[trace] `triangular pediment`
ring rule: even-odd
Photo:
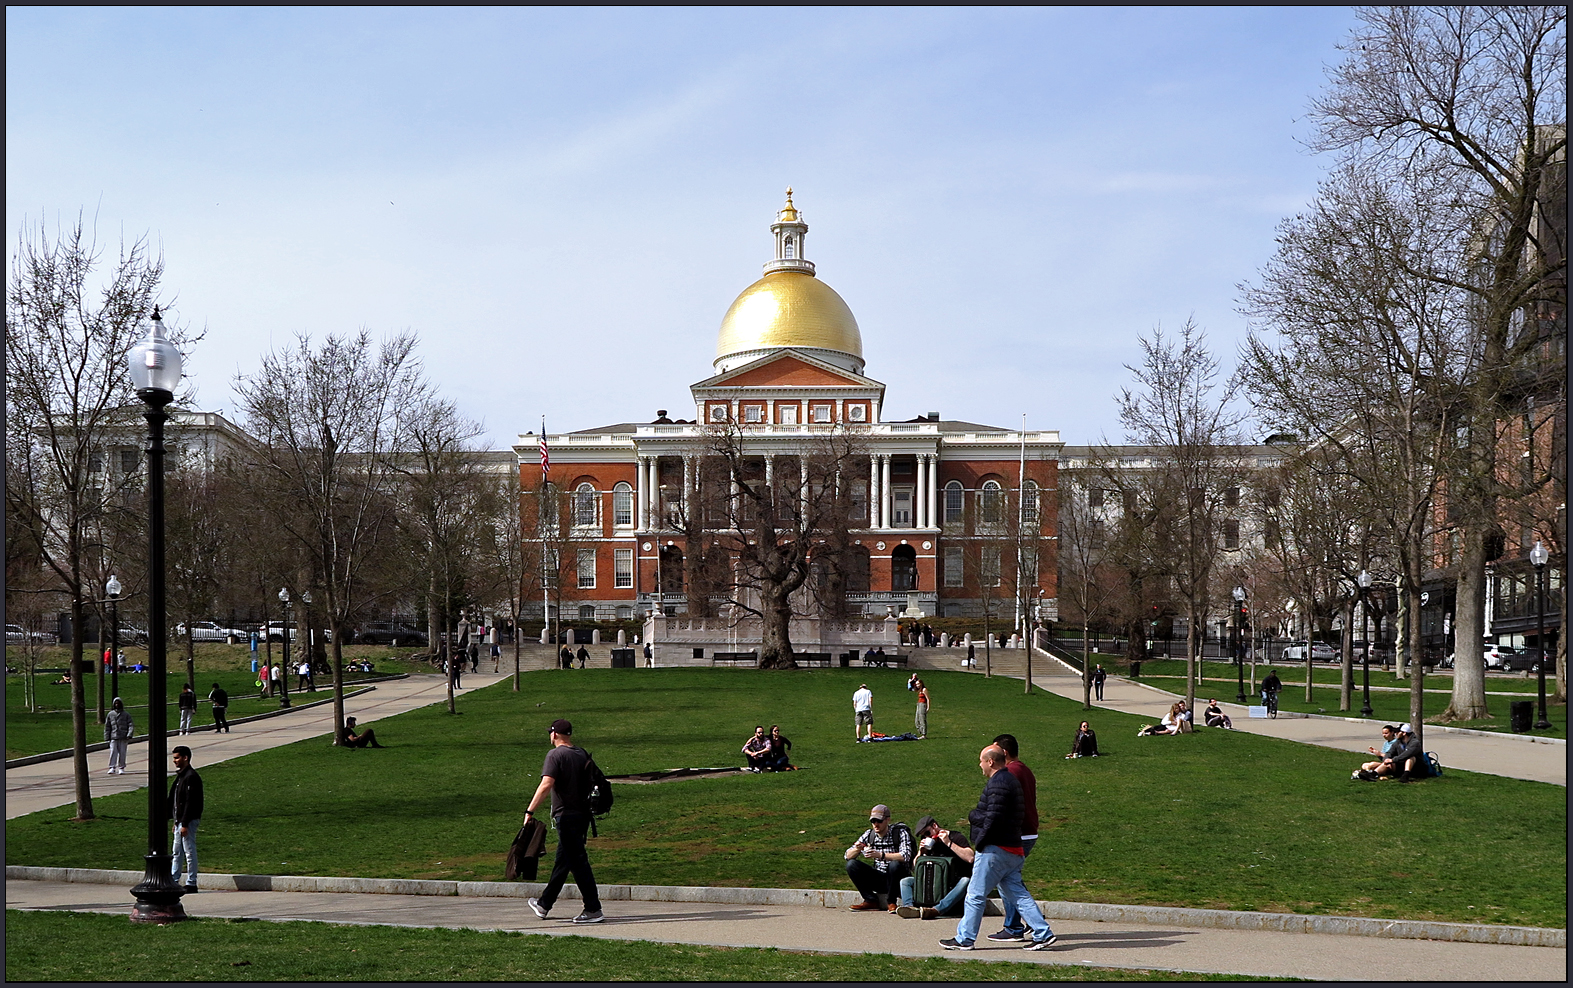
[[[883,390],[884,386],[881,382],[850,372],[792,348],[784,348],[692,385],[693,390],[752,388],[847,388]]]

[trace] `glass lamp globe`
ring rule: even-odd
[[[122,590],[122,585],[116,576],[111,575],[106,585],[106,592],[109,597],[118,597]]]
[[[129,353],[129,371],[134,387],[139,393],[147,391],[159,391],[172,394],[177,386],[182,375],[182,355],[166,337],[160,312],[155,308],[150,319],[147,338],[133,347]]]

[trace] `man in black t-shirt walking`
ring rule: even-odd
[[[552,872],[540,897],[526,900],[538,918],[545,919],[557,899],[568,876],[571,872],[584,904],[583,911],[571,921],[578,924],[600,923],[603,919],[598,892],[586,850],[586,839],[592,818],[589,808],[590,780],[588,753],[573,744],[571,722],[557,718],[550,727],[551,749],[543,764],[541,781],[526,810],[526,819],[534,818],[536,806],[550,794],[550,814],[558,833],[558,846]]]

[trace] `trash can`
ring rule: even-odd
[[[630,669],[635,668],[635,650],[631,648],[613,648],[611,652],[611,667],[615,669],[624,668]]]
[[[1141,660],[1134,660],[1130,663],[1131,669],[1131,678],[1140,678],[1141,670]]]
[[[839,664],[841,668],[849,668],[851,661],[857,657],[858,653],[854,651],[840,653],[839,660]]]
[[[1510,728],[1512,732],[1522,734],[1529,733],[1532,729],[1534,704],[1531,700],[1510,701]]]

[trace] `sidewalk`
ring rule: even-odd
[[[358,892],[206,891],[185,897],[184,906],[189,916],[272,920],[311,920],[345,924],[493,930],[730,947],[761,947],[829,953],[888,953],[900,956],[1237,974],[1248,976],[1373,981],[1566,980],[1566,947],[1509,946],[1504,944],[1364,937],[1342,934],[1206,928],[1161,921],[1054,919],[1055,903],[1047,904],[1059,943],[1053,951],[1033,952],[980,939],[976,951],[944,952],[937,940],[954,935],[955,920],[902,920],[885,913],[852,915],[844,908],[703,900],[731,897],[704,893],[751,892],[758,890],[674,889],[685,901],[612,898],[617,886],[603,890],[606,923],[579,927],[567,922],[580,908],[571,886],[548,921],[536,920],[519,893],[534,890],[514,885],[512,896],[378,894]],[[84,911],[129,915],[131,900],[127,883],[107,885],[7,879],[7,908]]]
[[[194,766],[200,767],[329,733],[334,729],[333,706],[329,703],[234,727],[230,733],[220,734],[207,731],[169,738],[168,747],[184,743],[192,749]],[[75,793],[72,760],[67,758],[6,769],[6,816],[7,820],[43,809],[74,803]],[[346,715],[355,717],[363,725],[446,699],[446,678],[441,675],[424,674],[377,683],[372,690],[345,700]],[[89,752],[88,763],[93,796],[143,789],[147,781],[147,744],[140,743],[129,746],[126,775],[107,776],[108,751]],[[498,682],[512,673],[464,674],[461,694]],[[293,694],[297,701],[331,697],[331,690],[319,690],[315,693]]]
[[[1496,735],[1483,732],[1452,732],[1426,724],[1425,748],[1436,753],[1443,767],[1567,786],[1567,744],[1549,743],[1514,735]],[[1382,721],[1350,718],[1292,716],[1285,714],[1275,719],[1250,719],[1247,708],[1226,699],[1235,695],[1235,685],[1212,681],[1198,686],[1198,707],[1203,707],[1205,697],[1217,697],[1236,730],[1348,751],[1368,759],[1367,746],[1379,746]],[[1103,701],[1093,700],[1094,711],[1088,717],[1097,731],[1096,710],[1103,708],[1160,720],[1179,696],[1129,679],[1111,675],[1106,682]],[[1032,665],[1034,686],[1080,702],[1083,695],[1080,673],[1059,660],[1034,649]],[[960,671],[958,649],[914,649],[914,663],[917,667]],[[1026,673],[1024,650],[994,650],[992,657],[993,675],[1022,679]],[[982,673],[984,660],[980,649],[976,671]],[[1350,770],[1356,769],[1361,758],[1351,757]]]

